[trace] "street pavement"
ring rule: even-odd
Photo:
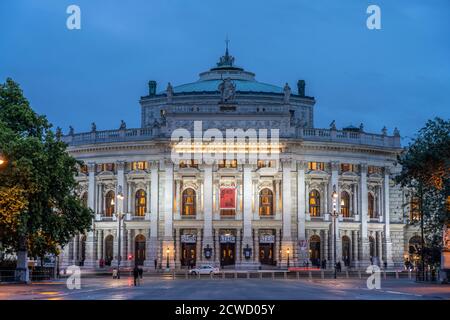
[[[132,277],[124,276],[120,279],[113,279],[107,276],[86,278],[81,278],[81,289],[68,290],[65,279],[56,281],[36,282],[28,285],[22,284],[0,284],[0,300],[33,300],[37,299],[54,300],[181,300],[323,300],[333,299],[342,300],[421,300],[425,299],[440,300],[450,300],[450,285],[446,285],[434,283],[417,283],[413,280],[407,279],[381,279],[381,289],[368,290],[365,279],[316,279],[312,280],[300,279],[173,279],[169,276],[161,276],[155,277],[144,277],[140,286],[134,287]]]

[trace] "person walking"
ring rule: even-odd
[[[136,265],[133,270],[134,284],[134,286],[137,286],[139,281],[139,269]]]
[[[143,268],[141,267],[139,267],[139,272],[138,272],[139,274],[139,278],[142,279],[143,277]]]
[[[156,271],[157,269],[157,259],[154,259],[154,265]]]
[[[117,279],[117,270],[118,269],[114,268],[113,267],[112,274],[113,279]]]

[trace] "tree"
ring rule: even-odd
[[[60,135],[55,133],[51,130],[52,126],[44,116],[36,114],[31,108],[18,84],[8,78],[5,84],[0,84],[0,151],[8,160],[8,165],[0,173],[0,190],[10,190],[10,202],[17,210],[10,210],[1,215],[0,227],[10,221],[14,221],[15,228],[2,228],[0,241],[7,250],[18,253],[19,260],[28,254],[34,257],[42,257],[48,253],[58,254],[59,247],[63,247],[76,234],[89,230],[94,213],[89,209],[84,207],[77,194],[78,185],[74,177],[77,171],[77,167],[82,164],[66,152],[67,145],[60,140]]]
[[[419,209],[421,219],[410,222],[413,224],[420,224],[423,231],[424,241],[421,248],[422,252],[423,262],[432,265],[438,265],[440,262],[440,251],[442,247],[442,240],[443,226],[450,221],[449,212],[446,205],[450,192],[450,120],[444,120],[436,117],[434,120],[429,120],[423,128],[419,130],[417,137],[411,142],[405,152],[398,157],[399,164],[403,167],[400,174],[397,178],[397,182],[403,186],[411,190],[412,196],[418,199]]]

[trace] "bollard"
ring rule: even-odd
[[[297,280],[299,280],[299,272],[297,270],[296,275]]]
[[[396,279],[400,279],[399,278],[398,270],[395,271],[396,277]]]
[[[321,270],[321,279],[324,279],[324,272],[325,271]]]
[[[222,279],[225,279],[225,272],[222,271]]]
[[[275,274],[272,270],[272,279],[275,279]]]
[[[362,270],[358,270],[358,274],[360,279],[362,278],[361,271]]]
[[[175,271],[172,271],[172,279],[175,280]]]

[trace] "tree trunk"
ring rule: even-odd
[[[28,283],[30,282],[29,275],[28,265],[27,244],[27,240],[26,236],[21,236],[19,240],[19,248],[17,254],[16,276],[17,281]]]

